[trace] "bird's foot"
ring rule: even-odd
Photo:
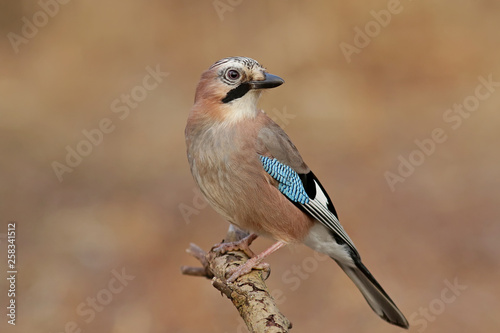
[[[266,273],[265,280],[270,274],[270,265],[261,261],[265,258],[258,255],[253,257],[240,266],[231,271],[230,270],[231,275],[227,280],[228,284],[234,282],[239,277],[249,273],[254,269],[262,270]]]
[[[278,241],[270,247],[258,255],[254,256],[242,265],[235,270],[227,281],[228,282],[233,282],[239,277],[250,272],[253,269],[261,269],[265,271],[268,275],[264,278],[265,280],[269,276],[270,272],[269,264],[265,263],[261,263],[263,259],[277,250],[287,244],[281,241]]]
[[[254,240],[259,236],[253,233],[237,241],[225,243],[220,243],[213,246],[211,251],[221,254],[224,254],[231,251],[242,251],[250,258],[256,257],[254,253],[249,247]]]

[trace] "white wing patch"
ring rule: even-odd
[[[318,183],[314,180],[316,191],[316,195],[314,199],[321,203],[322,204],[326,207],[328,207],[328,203],[329,203],[327,198],[321,189]]]
[[[357,254],[357,250],[352,241],[343,228],[337,218],[328,208],[328,201],[327,197],[317,182],[315,180],[316,193],[315,198],[311,200],[306,204],[300,204],[307,212],[321,223],[327,228],[334,232],[338,236]]]

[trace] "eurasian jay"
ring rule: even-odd
[[[195,101],[189,115],[185,132],[188,159],[193,177],[210,205],[231,223],[244,230],[253,233],[246,240],[246,246],[258,235],[271,238],[278,241],[267,250],[252,258],[239,268],[227,281],[233,281],[259,264],[265,256],[290,243],[303,243],[307,246],[334,259],[355,284],[375,313],[390,323],[405,328],[409,327],[406,318],[364,265],[355,246],[339,222],[336,211],[327,193],[317,178],[303,160],[297,149],[283,130],[257,106],[262,90],[279,86],[285,82],[280,77],[270,74],[255,60],[244,57],[229,57],[218,61],[203,73],[196,90]]]

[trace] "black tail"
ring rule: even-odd
[[[337,261],[339,265],[355,284],[358,288],[370,306],[374,311],[377,314],[383,319],[390,323],[407,329],[410,325],[402,313],[364,265],[359,260],[356,264],[356,267],[348,266]]]

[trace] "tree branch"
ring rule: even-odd
[[[245,263],[249,258],[243,251],[232,251],[222,254],[213,251],[214,247],[207,253],[196,245],[191,243],[187,251],[201,262],[202,267],[196,267],[182,266],[181,269],[182,274],[195,276],[204,276],[212,280],[212,285],[228,297],[239,312],[250,332],[263,333],[276,333],[289,332],[292,326],[290,322],[279,310],[264,281],[268,277],[268,273],[264,278],[263,270],[253,270],[249,273],[242,276],[232,283],[227,283],[226,278],[230,276],[232,271],[239,266]],[[228,231],[224,242],[232,242],[240,240],[246,236],[244,232],[236,228],[231,225]]]

